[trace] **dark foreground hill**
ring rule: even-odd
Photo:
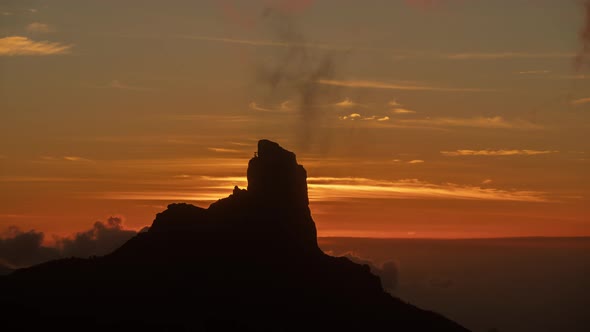
[[[109,255],[87,259],[62,259],[19,270],[0,279],[0,309],[4,317],[0,327],[29,330],[38,328],[68,330],[174,330],[299,331],[321,330],[338,331],[466,331],[463,327],[435,313],[419,309],[383,292],[379,278],[369,272],[369,266],[356,264],[345,258],[332,257],[322,253],[317,244],[316,229],[309,210],[305,169],[296,162],[295,155],[273,142],[263,140],[258,143],[258,155],[250,160],[247,173],[248,190],[235,188],[233,194],[214,203],[207,209],[185,204],[173,204],[157,216],[148,232],[140,233]]]

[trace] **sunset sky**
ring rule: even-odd
[[[580,32],[586,24],[582,0],[467,0],[429,1],[389,0],[359,1],[345,0],[61,1],[1,1],[0,7],[0,236],[11,226],[62,236],[88,228],[96,221],[118,215],[131,230],[150,225],[155,216],[173,202],[187,202],[204,207],[231,193],[234,185],[246,187],[246,168],[260,138],[271,139],[297,154],[298,161],[307,169],[310,205],[320,236],[403,237],[455,238],[521,236],[590,236],[590,67],[584,62]]]

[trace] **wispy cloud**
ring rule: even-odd
[[[327,50],[346,51],[351,49],[351,47],[341,46],[329,44],[321,43],[294,43],[278,41],[266,40],[254,40],[244,39],[224,38],[220,38],[200,36],[179,36],[182,38],[193,40],[216,42],[242,45],[249,46],[281,47],[292,48],[290,47],[313,48],[322,49]]]
[[[338,118],[341,120],[353,120],[362,118],[362,116],[358,113],[352,113],[352,114],[341,116]]]
[[[571,104],[574,105],[580,105],[588,103],[590,103],[590,97],[586,98],[582,98],[574,100],[571,101]]]
[[[450,199],[477,200],[515,201],[538,202],[550,201],[545,193],[536,191],[506,190],[490,188],[482,188],[478,186],[465,186],[451,183],[435,184],[415,179],[406,179],[394,181],[378,180],[366,178],[342,177],[309,177],[307,180],[308,184],[310,201],[324,201],[350,199]],[[245,177],[202,177],[211,183],[216,182],[220,185],[213,185],[209,187],[218,189],[224,186],[231,187],[235,185],[244,186],[248,183]]]
[[[397,60],[401,60],[419,57],[438,58],[453,60],[497,60],[520,59],[549,59],[572,58],[576,56],[576,53],[560,52],[532,52],[510,51],[484,52],[468,52],[440,53],[412,51],[409,52],[405,51],[394,50],[390,48],[368,47],[362,47],[346,45],[339,45],[324,43],[305,43],[289,42],[270,40],[260,40],[199,36],[186,36],[176,36],[179,38],[201,41],[224,43],[247,46],[272,47],[281,47],[290,48],[294,47],[307,48],[312,48],[335,51],[348,51],[352,50],[390,52],[396,52],[393,58]]]
[[[471,53],[465,52],[467,53],[463,53],[445,54],[440,56],[450,60],[487,60],[510,59],[533,59],[556,58],[571,58],[575,56],[575,53],[555,52],[536,52],[538,53],[532,52],[477,52]]]
[[[543,75],[548,74],[551,72],[548,70],[530,70],[528,71],[521,71],[517,72],[518,74],[523,75]]]
[[[63,177],[41,176],[30,176],[10,175],[5,176],[0,176],[0,182],[60,182],[100,182],[101,180],[94,178],[73,178]]]
[[[263,107],[259,105],[255,102],[252,102],[248,105],[251,110],[253,110],[263,112],[275,112],[277,111],[269,108],[267,108]]]
[[[220,148],[210,147],[207,149],[214,152],[223,153],[239,153],[243,151],[241,151],[236,149]]]
[[[68,54],[73,46],[56,42],[42,41],[35,41],[26,37],[18,36],[10,36],[8,37],[0,38],[0,56],[12,56],[25,55],[32,56],[30,55],[38,56],[51,55]]]
[[[44,161],[54,162],[59,161],[80,162],[91,162],[92,160],[78,156],[63,156],[59,157],[53,156],[43,156],[40,158]]]
[[[229,114],[225,115],[219,114],[178,114],[174,115],[166,115],[166,119],[171,119],[183,121],[192,121],[190,120],[199,121],[209,121],[212,123],[217,122],[226,123],[233,123],[238,124],[256,122],[261,120],[259,119],[255,119],[251,116],[239,115],[233,115]],[[192,144],[195,142],[189,142]]]
[[[327,177],[323,178],[308,178],[308,184],[310,191],[310,199],[315,200],[348,199],[354,198],[403,199],[452,199],[475,200],[519,201],[538,202],[548,201],[545,193],[530,191],[512,191],[472,186],[463,186],[455,184],[434,184],[414,179],[410,179],[395,181],[387,181],[362,178],[336,178]]]
[[[391,112],[395,114],[412,114],[417,112],[415,111],[403,108],[396,108],[391,111]]]
[[[291,106],[291,101],[287,100],[287,101],[282,102],[278,107],[274,108],[263,106],[253,101],[248,105],[249,109],[259,112],[276,113],[281,113],[290,112],[294,110]]]
[[[67,161],[78,162],[87,162],[92,161],[89,159],[77,156],[64,156],[63,159]]]
[[[417,160],[411,160],[407,162],[410,164],[420,164],[426,162],[423,160],[415,159]]]
[[[357,103],[353,101],[349,98],[345,98],[345,99],[339,102],[333,104],[333,106],[341,108],[346,108],[361,107],[365,107],[364,105]]]
[[[530,150],[526,149],[518,150],[520,149],[504,150],[468,150],[464,150],[446,151],[441,151],[440,153],[446,156],[508,156],[525,155],[529,156],[534,155],[540,155],[557,153],[560,151],[550,150]]]
[[[357,113],[353,113],[351,114],[342,116],[338,116],[339,120],[346,121],[362,120],[363,121],[374,121],[381,122],[388,121],[390,118],[387,116],[379,116],[375,115],[367,116],[362,116],[361,114]]]
[[[231,193],[230,190],[220,190],[201,192],[193,190],[176,190],[174,191],[136,191],[114,192],[107,192],[88,195],[88,198],[119,200],[139,200],[144,201],[148,200],[165,201],[191,201],[212,202],[224,197]]]
[[[435,118],[413,119],[399,119],[394,122],[399,125],[404,125],[428,127],[464,127],[487,128],[510,129],[526,129],[531,130],[538,129],[542,129],[542,126],[523,120],[507,120],[501,117],[498,116],[494,117],[486,117],[464,118]]]
[[[320,84],[353,88],[364,88],[381,89],[398,90],[421,91],[433,91],[456,92],[473,92],[492,91],[487,89],[469,88],[456,88],[421,85],[402,83],[393,83],[377,81],[363,80],[335,80],[321,79],[316,82]]]
[[[26,31],[32,33],[47,33],[54,32],[55,28],[47,24],[38,22],[34,22],[29,24],[26,26]]]
[[[112,80],[107,86],[107,87],[115,89],[125,90],[136,91],[143,91],[145,92],[150,91],[154,91],[154,89],[145,87],[134,86],[123,83],[118,80]]]
[[[579,74],[575,74],[573,75],[561,75],[554,78],[558,79],[575,80],[583,80],[590,79],[590,75]]]

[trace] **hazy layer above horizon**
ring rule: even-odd
[[[55,0],[6,1],[0,3],[0,231],[14,225],[24,231],[35,229],[46,233],[45,241],[52,241],[52,235],[67,236],[114,216],[122,219],[126,228],[140,230],[171,202],[187,202],[204,206],[231,193],[234,185],[246,186],[245,171],[258,139],[271,138],[295,153],[307,170],[311,208],[320,236],[411,237],[451,238],[521,236],[589,236],[589,162],[590,78],[587,66],[576,66],[575,58],[583,47],[578,35],[585,23],[580,1],[527,0],[469,1],[297,1],[293,0],[141,2],[140,6],[131,2]]]

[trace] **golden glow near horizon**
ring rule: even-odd
[[[435,237],[562,236],[590,235],[590,157],[590,78],[588,66],[579,65],[581,45],[578,33],[584,23],[582,8],[576,1],[437,1],[425,6],[419,1],[393,0],[375,7],[351,1],[336,6],[328,1],[219,1],[170,4],[147,0],[139,7],[127,3],[52,1],[0,4],[0,189],[0,234],[11,225],[65,235],[114,215],[124,218],[126,227],[138,229],[147,224],[168,204],[180,201],[205,206],[230,194],[234,185],[245,187],[247,163],[255,151],[258,138],[272,139],[297,154],[298,161],[307,169],[310,203],[320,236]]]

